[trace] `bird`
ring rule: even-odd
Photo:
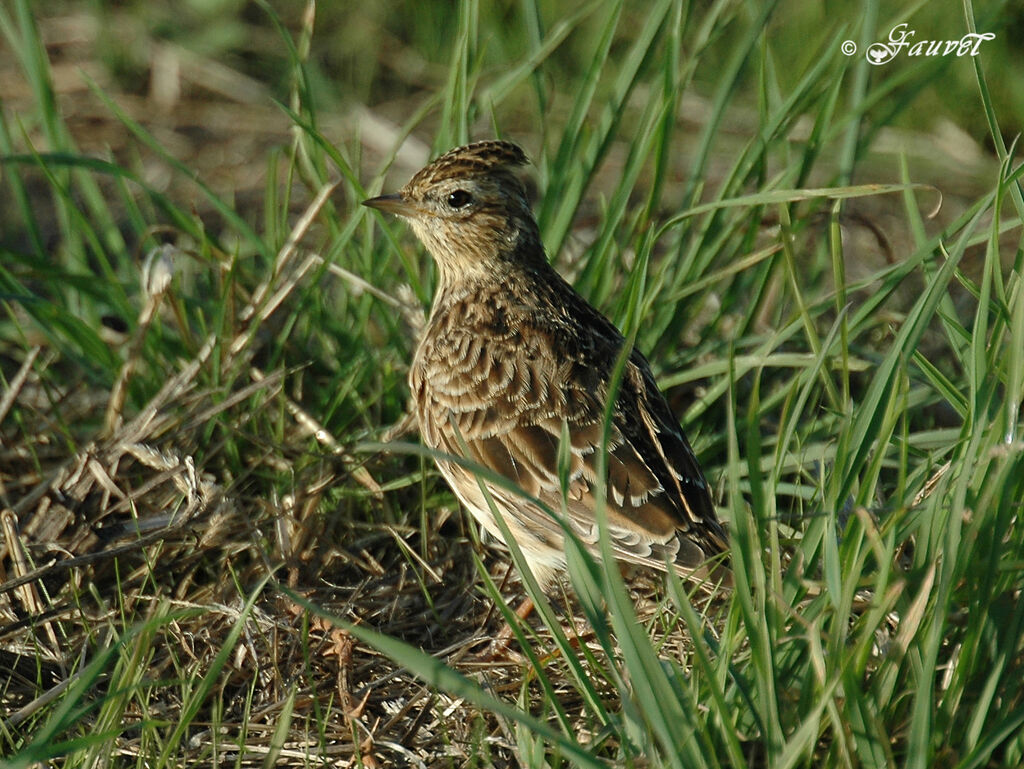
[[[529,162],[520,146],[504,140],[485,140],[454,148],[419,170],[399,191],[365,200],[362,205],[403,217],[437,265],[437,287],[409,372],[410,403],[423,443],[435,452],[436,466],[463,505],[488,533],[503,543],[506,537],[492,510],[492,502],[541,587],[549,590],[566,568],[565,524],[594,555],[601,555],[597,508],[601,451],[605,451],[607,537],[617,561],[661,571],[671,570],[702,585],[730,584],[727,532],[717,517],[708,482],[643,353],[632,347],[614,397],[607,440],[604,444],[605,415],[614,364],[627,342],[618,328],[587,301],[549,263],[519,170]],[[494,482],[495,475],[512,483]]]

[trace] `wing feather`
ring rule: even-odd
[[[416,359],[445,360],[447,365],[413,366],[411,385],[418,390],[421,429],[428,444],[457,455],[464,440],[472,459],[506,477],[556,511],[563,508],[562,492],[558,474],[559,444],[564,420],[570,437],[570,467],[565,506],[573,530],[590,546],[598,541],[596,522],[597,469],[608,374],[596,357],[614,360],[615,349],[600,349],[621,343],[621,338],[599,339],[589,348],[570,349],[550,327],[508,330],[457,328],[430,337],[430,350],[419,349]],[[658,388],[643,355],[634,351],[619,389],[607,446],[607,516],[611,541],[619,558],[662,568],[666,558],[685,569],[698,568],[705,559],[726,549],[726,536],[715,515],[709,491],[694,454]],[[563,538],[558,523],[536,505],[520,497],[511,503],[525,534],[556,546]],[[479,508],[478,489],[463,489],[463,501]],[[461,470],[441,465],[458,493]]]

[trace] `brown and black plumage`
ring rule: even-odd
[[[562,510],[562,489],[558,472],[559,442],[565,424],[571,447],[567,507],[570,526],[595,552],[599,537],[595,515],[596,471],[609,379],[624,339],[618,329],[579,295],[548,263],[522,184],[514,170],[528,161],[520,147],[504,141],[484,141],[451,150],[418,172],[399,192],[365,201],[365,205],[403,216],[438,264],[439,282],[428,322],[416,351],[409,378],[414,410],[424,443],[439,451],[469,459],[504,476],[555,511]],[[717,518],[707,484],[694,453],[657,386],[644,355],[633,348],[615,400],[607,458],[607,515],[609,539],[619,560],[663,569],[670,563],[685,577],[729,579],[723,568],[711,572],[705,563],[726,551],[727,535]],[[497,484],[484,484],[539,581],[547,584],[565,564],[562,528],[543,508]],[[438,460],[439,469],[464,505],[493,536],[504,539],[474,473],[454,462]]]

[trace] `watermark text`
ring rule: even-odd
[[[904,49],[907,57],[927,56],[978,56],[982,42],[995,39],[995,33],[968,33],[959,39],[949,40],[926,40],[912,41],[917,33],[909,28],[908,23],[901,23],[892,28],[886,42],[875,42],[866,49],[865,56],[869,63],[876,65],[883,65],[893,60]],[[843,55],[852,56],[857,52],[857,44],[851,40],[845,40],[841,45]]]

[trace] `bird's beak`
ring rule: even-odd
[[[385,212],[406,216],[412,216],[415,211],[412,205],[399,193],[394,193],[376,197],[363,201],[362,205],[370,207]]]

